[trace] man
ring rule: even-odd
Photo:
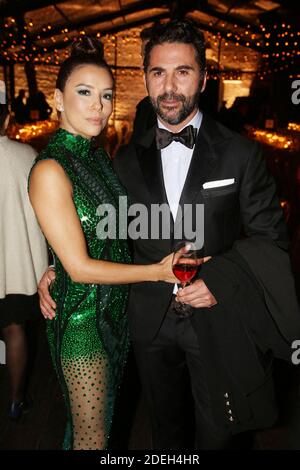
[[[170,220],[164,216],[165,225],[171,224],[171,236],[164,237],[161,230],[159,237],[140,238],[134,241],[135,263],[150,263],[158,260],[174,249],[176,230],[183,214],[184,221],[193,216],[193,227],[197,225],[197,206],[204,205],[204,253],[212,258],[202,266],[199,278],[177,294],[177,299],[193,307],[194,315],[189,318],[180,318],[174,313],[175,292],[171,286],[160,283],[143,283],[132,287],[128,310],[133,344],[140,375],[151,416],[153,447],[157,449],[180,449],[193,447],[188,432],[192,425],[187,413],[192,394],[195,402],[196,449],[226,449],[235,446],[232,436],[246,430],[271,426],[277,418],[271,374],[272,353],[289,357],[289,341],[300,332],[295,303],[289,304],[287,319],[271,302],[279,291],[277,287],[272,298],[272,282],[280,282],[283,288],[290,282],[289,268],[274,279],[261,260],[268,266],[275,252],[281,263],[281,254],[287,243],[286,231],[273,180],[267,172],[258,145],[230,131],[199,111],[197,103],[206,82],[204,37],[189,20],[183,20],[161,25],[146,46],[144,62],[146,84],[151,101],[157,115],[157,124],[119,152],[114,161],[115,168],[133,203],[144,204],[150,213],[153,205],[166,203],[170,209]],[[43,312],[51,312],[47,290],[47,281],[45,277],[40,286]],[[149,217],[149,233],[155,224]],[[241,225],[247,238],[241,240]],[[290,298],[295,294],[289,289]]]
[[[6,134],[10,118],[8,106],[5,102],[5,88],[2,96],[4,103],[0,103],[0,210],[1,230],[0,255],[1,260],[0,277],[0,329],[5,343],[7,372],[9,376],[11,401],[8,414],[10,419],[17,420],[25,413],[29,411],[31,400],[27,395],[26,384],[26,374],[28,363],[28,347],[26,333],[26,326],[29,321],[39,318],[39,311],[37,289],[37,283],[48,264],[47,247],[29,200],[27,186],[27,181],[30,170],[36,157],[36,152],[31,146],[9,139]]]

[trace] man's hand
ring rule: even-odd
[[[178,290],[176,300],[189,305],[196,308],[209,308],[217,304],[217,301],[213,295],[209,290],[206,285],[202,279],[198,279],[189,286]]]
[[[53,319],[55,316],[55,312],[56,304],[49,294],[49,287],[55,279],[55,272],[53,268],[48,268],[41,279],[38,286],[38,291],[40,302],[40,308],[43,315],[46,319]]]

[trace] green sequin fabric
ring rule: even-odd
[[[107,448],[116,396],[119,387],[129,348],[129,339],[126,307],[128,292],[128,285],[100,285],[75,283],[71,279],[54,252],[56,279],[51,289],[51,294],[57,304],[55,320],[47,320],[47,332],[52,358],[61,385],[67,408],[68,420],[63,449],[86,449]],[[60,128],[49,143],[46,149],[39,154],[35,163],[45,159],[54,159],[63,167],[73,186],[73,199],[86,241],[89,254],[91,258],[129,264],[131,261],[126,239],[99,239],[95,230],[101,219],[96,210],[100,204],[110,204],[116,208],[116,229],[118,234],[118,209],[119,197],[126,195],[115,174],[108,156],[102,148],[94,150],[91,141],[80,136],[75,136]]]

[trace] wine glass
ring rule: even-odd
[[[174,275],[178,278],[180,282],[177,286],[183,288],[187,286],[196,274],[199,267],[202,261],[198,256],[198,252],[195,247],[194,243],[188,241],[184,241],[176,244],[174,253],[173,257],[172,268]],[[192,316],[193,312],[193,308],[190,306],[181,302],[178,302],[173,309],[178,316],[182,318],[186,318]]]

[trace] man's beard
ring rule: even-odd
[[[160,95],[155,99],[150,96],[150,99],[156,113],[161,119],[169,124],[174,125],[180,124],[182,122],[191,114],[198,105],[199,95],[200,97],[200,91],[197,91],[194,95],[190,96],[186,96],[181,94],[169,93],[165,93],[162,95]],[[176,115],[172,117],[163,111],[160,105],[163,100],[182,101],[182,107],[178,111]]]

